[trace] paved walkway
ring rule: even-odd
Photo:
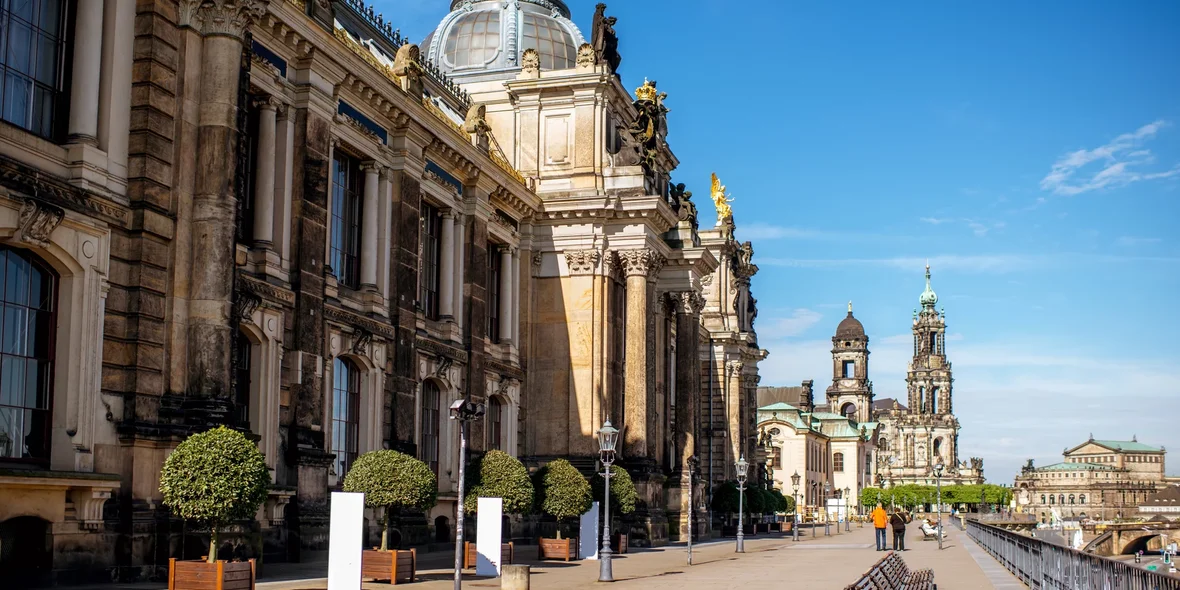
[[[851,532],[824,536],[822,527],[813,539],[805,528],[798,544],[784,536],[748,538],[744,555],[734,554],[734,541],[730,539],[697,545],[694,550],[695,566],[686,565],[686,551],[683,545],[637,551],[614,558],[615,587],[654,590],[716,589],[727,588],[750,590],[790,587],[839,590],[854,581],[885,554],[874,551],[873,529],[853,527]],[[933,568],[939,590],[1014,589],[1025,587],[996,563],[960,530],[948,527],[948,538],[941,553],[935,541],[922,541],[916,527],[911,526],[907,535],[910,548],[902,556],[911,569]],[[520,547],[517,554],[532,566],[532,585],[533,590],[602,587],[597,581],[599,566],[597,561],[537,563],[529,558],[535,557],[535,547]],[[436,554],[421,561],[420,581],[411,587],[423,590],[439,590],[452,587],[451,570],[442,564],[442,555]],[[324,578],[259,583],[259,590],[319,590],[327,587]],[[472,588],[499,588],[499,580],[464,576],[464,586]],[[387,584],[365,583],[365,590],[387,589]]]

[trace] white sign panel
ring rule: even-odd
[[[476,547],[477,551],[476,574],[480,576],[499,576],[500,572],[502,555],[501,551],[503,502],[502,498],[491,498],[479,497],[477,511],[477,540]]]
[[[331,497],[328,578],[328,590],[361,590],[361,568],[363,533],[364,494],[354,493],[332,492]]]
[[[578,554],[580,559],[598,560],[598,555],[599,545],[598,540],[600,527],[599,524],[599,502],[592,503],[590,510],[581,516]]]

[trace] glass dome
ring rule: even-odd
[[[523,52],[533,48],[539,53],[541,70],[569,69],[575,67],[578,47],[586,41],[571,19],[569,10],[561,0],[454,0],[451,11],[421,44],[423,54],[445,73],[454,78],[472,77],[512,77],[519,71]]]

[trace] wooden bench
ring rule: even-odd
[[[477,550],[476,543],[469,542],[465,542],[464,563],[464,568],[469,569],[476,568],[477,560]],[[514,543],[510,542],[501,544],[501,565],[509,564],[513,564],[514,548]]]
[[[860,579],[845,588],[846,590],[935,590],[933,570],[909,570],[901,556],[893,552],[889,552],[886,556],[873,565]]]

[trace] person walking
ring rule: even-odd
[[[888,516],[881,503],[878,503],[876,507],[870,515],[874,525],[877,551],[883,551],[887,550],[886,543],[886,529],[888,521]]]
[[[895,510],[891,515],[889,521],[892,527],[893,535],[893,551],[905,551],[905,531],[906,525],[910,520],[909,515],[902,510]]]

